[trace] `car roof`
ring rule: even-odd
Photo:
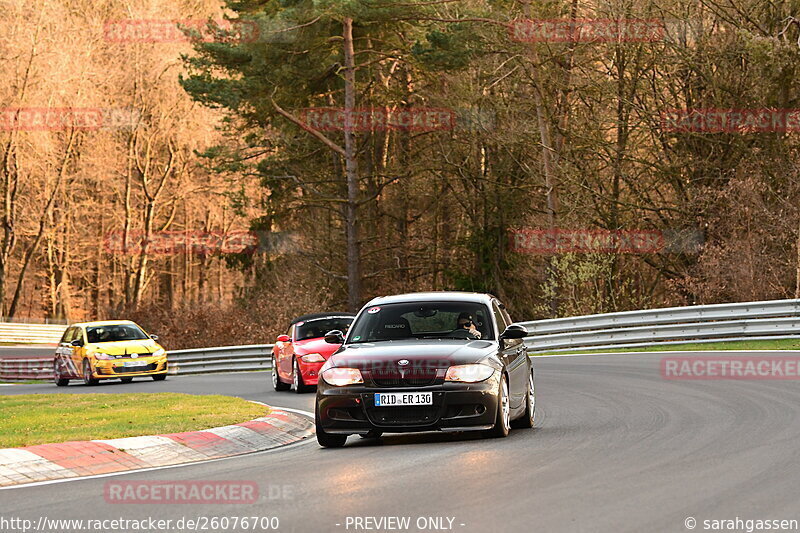
[[[383,305],[393,303],[426,302],[427,301],[450,302],[462,302],[490,304],[494,298],[491,294],[472,292],[448,291],[433,291],[431,292],[425,292],[409,293],[389,296],[377,297],[369,301],[365,306],[374,305]]]
[[[131,324],[136,325],[133,321],[127,320],[107,320],[105,321],[98,321],[84,322],[71,324],[71,326],[93,327],[96,326],[123,325],[129,325]]]
[[[315,313],[303,315],[296,318],[291,321],[290,324],[294,324],[298,322],[318,319],[340,317],[355,317],[355,314],[346,312],[326,312],[324,313]]]

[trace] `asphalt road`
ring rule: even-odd
[[[275,516],[280,520],[280,531],[376,531],[347,525],[347,517],[411,516],[411,531],[440,531],[448,529],[417,528],[418,517],[454,517],[452,530],[466,532],[549,531],[688,531],[684,521],[690,516],[698,521],[696,531],[703,531],[704,519],[800,519],[800,389],[797,381],[672,381],[662,379],[659,369],[660,354],[537,358],[534,362],[537,374],[537,424],[534,430],[516,430],[504,440],[434,434],[386,436],[378,442],[351,437],[344,449],[324,450],[312,442],[266,453],[183,467],[0,491],[0,517],[109,519],[154,517],[174,520],[202,516]],[[255,480],[263,494],[259,503],[242,505],[121,505],[104,503],[104,484],[122,480]],[[313,396],[270,392],[266,372],[195,377],[173,377],[162,383],[144,381],[126,385],[110,384],[92,388],[76,385],[61,390],[49,384],[4,387],[2,394],[169,391],[230,394],[279,406],[313,410]]]

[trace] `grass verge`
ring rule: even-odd
[[[742,341],[674,344],[633,348],[599,349],[589,348],[566,352],[550,352],[531,354],[535,356],[544,355],[577,354],[608,353],[647,352],[682,351],[699,351],[722,350],[740,351],[755,350],[800,350],[800,339],[780,339],[776,340],[762,340]]]
[[[242,399],[218,395],[199,396],[173,393],[138,393],[134,394],[48,394],[0,396],[0,448],[17,447],[59,442],[115,438],[192,431],[244,422],[269,414],[269,408]]]

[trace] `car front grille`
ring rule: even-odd
[[[378,425],[425,425],[434,423],[437,419],[437,415],[438,407],[432,406],[426,406],[424,407],[403,407],[371,408],[367,409],[368,415],[372,422]]]
[[[134,373],[150,371],[156,370],[158,364],[154,363],[142,366],[130,367],[119,366],[121,367],[114,367],[115,373]]]
[[[371,377],[374,384],[379,387],[421,386],[426,386],[431,385],[435,382],[437,372],[435,368],[429,369],[410,369],[402,374],[398,371],[388,371],[372,372]]]

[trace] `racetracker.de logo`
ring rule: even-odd
[[[243,43],[251,43],[259,41],[261,33],[258,24],[252,21],[201,20],[143,19],[125,19],[121,20],[108,21],[104,26],[104,37],[106,41],[118,43],[169,43],[190,42],[195,39],[205,43],[233,41]]]
[[[510,231],[510,247],[512,252],[538,254],[551,254],[572,252],[577,253],[656,253],[662,251],[665,247],[665,239],[660,231],[628,230],[577,230],[555,229],[520,229]]]
[[[700,109],[669,110],[661,112],[661,126],[664,131],[673,132],[735,133],[790,132],[800,131],[800,109],[770,109],[766,108],[750,109],[709,109]]]
[[[522,42],[649,42],[664,40],[666,27],[664,21],[657,19],[577,19],[573,20],[555,19],[519,19],[511,22],[509,26],[510,35],[512,40]]]
[[[35,131],[60,131],[72,129],[81,130],[92,130],[133,128],[140,122],[140,114],[136,109],[120,108],[75,108],[69,107],[59,108],[37,107],[27,107],[25,108],[0,108],[0,130]]]
[[[188,232],[172,231],[152,232],[148,238],[144,232],[138,231],[128,232],[127,236],[121,231],[106,234],[104,240],[104,247],[108,253],[139,254],[145,250],[149,253],[157,255],[174,255],[191,253],[195,255],[230,254],[243,253],[248,254],[253,253],[259,248],[259,239],[255,233],[246,231],[216,232],[212,231],[208,232],[194,231]]]
[[[374,108],[359,108],[348,110],[337,108],[309,108],[300,110],[299,119],[309,126],[320,131],[372,131],[395,130],[424,131],[435,131],[452,130],[456,124],[456,114],[453,110],[438,108]]]
[[[793,380],[800,379],[800,357],[784,356],[725,356],[713,357],[679,356],[680,357],[662,357],[660,365],[661,376],[665,379],[672,380]]]
[[[113,504],[251,504],[257,502],[259,498],[259,488],[256,482],[249,481],[113,481],[105,483],[104,490],[104,496],[106,503]]]

